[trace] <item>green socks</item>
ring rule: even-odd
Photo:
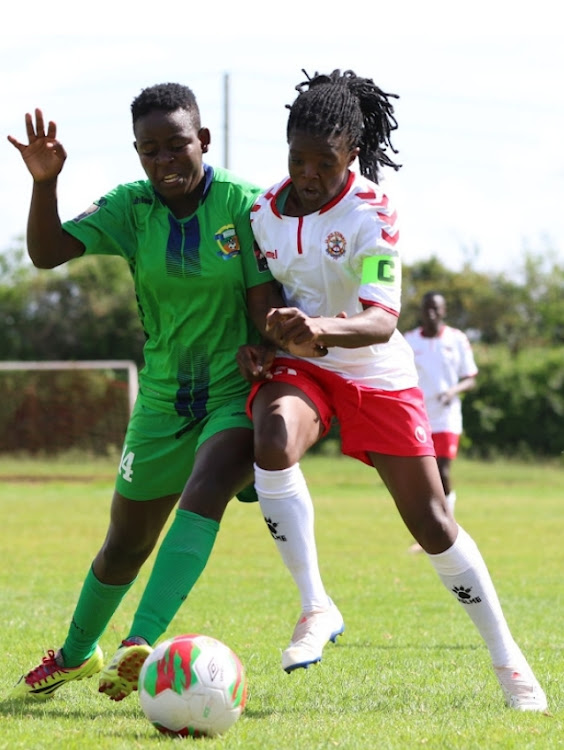
[[[136,636],[143,637],[151,646],[163,634],[200,576],[206,565],[214,545],[219,526],[217,521],[178,508],[173,522],[159,549],[150,577],[133,621],[129,637]]]
[[[130,635],[143,637],[152,645],[164,632],[203,571],[211,553],[219,527],[216,521],[179,509],[171,526],[161,545],[151,574],[133,622]],[[77,667],[94,653],[99,639],[133,582],[122,585],[107,585],[99,581],[90,568],[84,582],[62,650],[65,667]]]
[[[124,596],[132,585],[133,581],[123,585],[108,585],[99,581],[90,568],[83,585],[73,616],[66,639],[62,648],[65,667],[71,667],[78,666],[94,653],[99,639]]]

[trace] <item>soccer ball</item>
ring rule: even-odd
[[[160,643],[145,661],[140,673],[138,686],[140,702],[145,715],[159,731],[165,734],[187,737],[215,736],[228,730],[240,716],[245,706],[247,691],[247,681],[244,669],[237,655],[226,645],[217,639],[202,634],[184,634]]]

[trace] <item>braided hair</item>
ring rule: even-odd
[[[290,112],[287,124],[287,140],[296,129],[317,136],[345,136],[349,149],[359,148],[360,173],[377,183],[380,166],[387,166],[397,170],[402,166],[393,161],[386,152],[387,147],[394,153],[398,153],[391,143],[391,134],[398,126],[390,98],[399,98],[397,94],[385,93],[371,79],[359,77],[351,70],[341,72],[338,68],[329,75],[316,73],[311,77],[302,69],[308,79],[295,87],[299,94],[292,105],[286,105]]]
[[[163,83],[144,88],[131,104],[132,119],[134,124],[141,117],[146,115],[155,110],[167,112],[172,112],[178,109],[184,109],[192,114],[195,128],[200,129],[200,113],[194,92],[187,86],[176,83]]]

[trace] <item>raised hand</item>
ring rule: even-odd
[[[27,113],[25,117],[25,123],[28,140],[28,144],[23,144],[11,135],[7,136],[8,140],[20,153],[35,182],[45,182],[54,181],[62,169],[67,155],[63,146],[56,138],[56,123],[49,120],[46,132],[43,114],[40,109],[35,109],[35,126],[31,114]]]

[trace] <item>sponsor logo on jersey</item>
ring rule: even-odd
[[[343,234],[337,231],[334,231],[329,234],[326,239],[326,251],[330,257],[337,258],[345,255],[347,242]]]
[[[263,272],[268,270],[268,265],[267,260],[262,253],[260,248],[256,242],[254,242],[253,247],[257,268],[259,272]]]
[[[217,255],[225,260],[235,257],[240,254],[240,246],[234,225],[228,225],[221,228],[214,236],[214,238],[218,244],[220,249]]]

